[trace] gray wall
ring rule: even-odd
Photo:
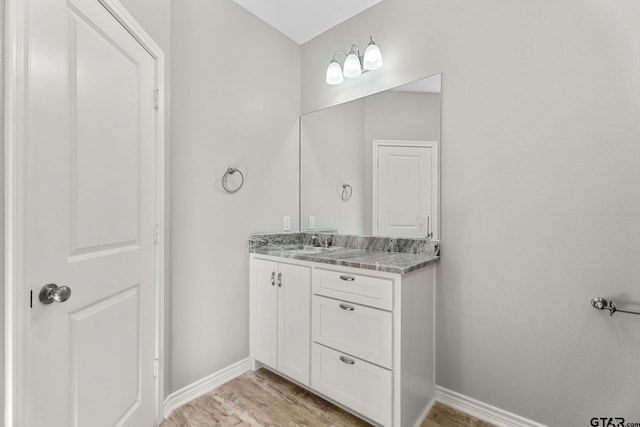
[[[617,315],[612,319],[588,306],[592,296],[602,295],[620,302],[639,304],[638,281],[640,274],[640,167],[640,128],[637,121],[640,108],[640,25],[640,4],[636,1],[569,0],[541,1],[387,0],[302,46],[302,111],[311,111],[438,72],[443,72],[442,217],[443,256],[439,268],[437,327],[437,384],[533,420],[553,426],[585,426],[593,416],[620,416],[640,421],[638,362],[640,335],[637,316]],[[333,53],[354,42],[363,44],[371,33],[384,53],[385,67],[335,88],[324,84],[324,70]]]
[[[293,230],[298,229],[298,125],[300,93],[300,47],[230,0],[187,0],[172,2],[172,86],[171,215],[172,223],[172,293],[170,298],[172,319],[172,378],[170,391],[176,390],[249,356],[249,291],[247,240],[250,232],[282,230],[282,216],[291,216]],[[229,166],[238,167],[245,175],[245,186],[236,194],[227,194],[221,189],[220,179]]]

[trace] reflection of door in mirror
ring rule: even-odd
[[[372,234],[377,235],[420,238],[432,235],[432,230],[437,229],[437,186],[438,168],[437,141],[407,141],[373,140],[373,155]]]

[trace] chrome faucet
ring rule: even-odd
[[[323,242],[323,238],[317,233],[314,233],[311,240],[314,247],[331,247],[333,242],[333,240],[332,236],[327,236]]]

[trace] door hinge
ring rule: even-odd
[[[156,379],[159,375],[159,359],[154,359],[153,364],[153,370],[154,376]]]
[[[159,109],[160,103],[160,89],[156,89],[154,93],[154,109],[157,110]]]
[[[160,225],[158,224],[156,224],[154,228],[154,244],[156,244],[159,242],[160,238]]]

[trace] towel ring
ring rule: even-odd
[[[244,176],[242,172],[238,169],[233,167],[229,167],[223,176],[221,181],[223,189],[228,193],[235,193],[241,189],[244,183]],[[236,172],[240,174],[241,179],[240,183],[238,187],[234,189],[229,189],[226,182],[228,177]]]
[[[342,187],[343,188],[342,190],[341,199],[344,201],[348,201],[351,197],[353,191],[352,187],[348,184],[343,184]]]

